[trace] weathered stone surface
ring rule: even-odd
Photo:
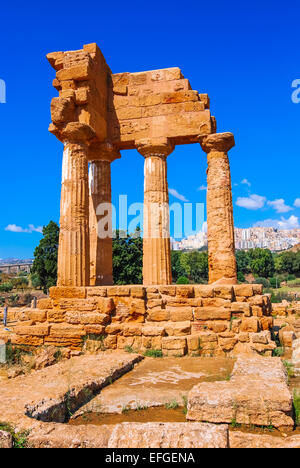
[[[286,437],[275,436],[264,434],[254,434],[238,431],[229,431],[229,448],[248,448],[259,448],[259,449],[263,448],[267,449],[276,448],[300,448],[300,436],[298,435]]]
[[[212,424],[190,423],[150,423],[124,423],[115,426],[108,443],[108,448],[227,448],[228,426],[224,425],[217,426]]]
[[[233,371],[231,380],[227,382],[202,383],[193,387],[188,397],[188,412],[187,416],[188,420],[206,421],[216,423],[229,423],[233,421],[241,424],[252,425],[250,424],[279,427],[293,427],[294,423],[292,416],[292,397],[286,383],[286,375],[280,360],[266,358],[246,359],[239,358]]]
[[[8,449],[13,448],[13,439],[11,434],[7,432],[0,430],[0,449]]]

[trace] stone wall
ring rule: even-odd
[[[153,287],[131,286],[89,287],[55,287],[50,289],[50,298],[39,300],[37,309],[25,309],[20,314],[18,323],[10,337],[11,342],[15,344],[36,346],[49,345],[60,347],[68,347],[74,350],[81,350],[87,340],[100,341],[103,347],[110,349],[123,349],[128,347],[140,352],[150,349],[161,349],[164,355],[181,356],[188,354],[211,356],[212,355],[233,355],[245,352],[271,355],[276,345],[271,339],[271,329],[273,324],[272,309],[269,296],[262,295],[262,285],[212,286],[199,285],[195,286],[161,286]]]

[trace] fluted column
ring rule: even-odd
[[[64,148],[62,174],[61,204],[59,245],[58,258],[58,286],[85,286],[89,284],[89,202],[88,179],[88,162],[87,158],[88,146],[82,142],[66,142]]]
[[[201,138],[200,141],[202,148],[207,154],[208,167],[207,174],[207,228],[208,244],[209,266],[209,283],[237,284],[237,274],[235,252],[233,211],[230,166],[227,152],[235,145],[233,133],[221,133],[219,134],[212,134]]]
[[[172,284],[170,240],[169,203],[167,175],[167,164],[166,157],[175,149],[167,138],[161,138],[159,139],[149,139],[138,142],[137,147],[138,151],[145,157],[144,174],[144,219],[143,242],[143,283],[146,285],[165,285]]]
[[[120,153],[111,144],[102,144],[91,147],[89,156],[91,160],[89,174],[90,200],[90,282],[91,286],[98,285],[113,285],[112,241],[112,225],[111,218],[112,214],[111,195],[111,162],[115,159],[120,157]],[[104,221],[109,217],[109,223],[102,222]]]

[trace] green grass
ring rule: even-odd
[[[130,353],[134,353],[135,352],[133,348],[130,346],[125,346],[124,348],[125,352]]]
[[[273,354],[274,357],[280,357],[284,355],[285,351],[284,347],[278,347],[274,349],[272,354]]]
[[[294,389],[293,402],[295,414],[295,419],[296,425],[300,426],[300,393],[299,389],[295,390]]]
[[[179,405],[176,399],[174,399],[165,404],[165,408],[169,410],[170,409],[176,409],[180,406]]]
[[[294,371],[294,366],[291,362],[287,361],[283,361],[283,363],[287,371],[288,377],[289,378],[291,378],[295,376]]]
[[[184,395],[182,396],[183,404],[183,413],[186,415],[188,411],[188,399],[186,395]]]
[[[155,358],[159,358],[163,357],[163,355],[162,350],[158,349],[147,349],[144,354],[144,356],[149,357]]]
[[[13,448],[22,449],[27,448],[28,444],[27,440],[29,433],[28,431],[20,432],[15,432],[14,428],[10,425],[6,423],[1,423],[0,421],[0,430],[7,432],[11,434],[13,439]]]

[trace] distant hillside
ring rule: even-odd
[[[300,243],[297,244],[291,248],[285,251],[293,252],[297,252],[300,251]]]

